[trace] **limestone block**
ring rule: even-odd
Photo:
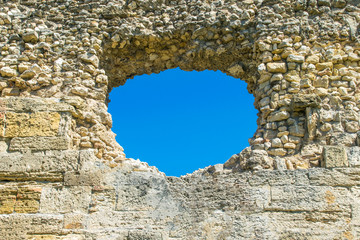
[[[31,239],[31,236],[35,234],[45,233],[60,234],[63,226],[63,216],[59,215],[39,214],[19,214],[15,214],[5,215],[0,215],[0,238],[3,239],[21,240],[24,239]]]
[[[91,187],[87,186],[62,187],[55,187],[47,186],[42,189],[40,204],[40,213],[61,213],[78,212],[87,213],[90,204],[91,198]]]
[[[352,204],[353,212],[352,210],[353,216],[353,224],[360,225],[360,187],[355,187],[351,188],[352,192],[353,192],[354,196]]]
[[[349,165],[347,157],[345,148],[341,146],[324,146],[323,156],[323,160],[322,165],[327,168],[340,167],[348,166]]]
[[[78,151],[47,151],[46,154],[43,152],[27,153],[23,154],[19,153],[0,153],[1,164],[0,165],[0,179],[19,173],[23,178],[32,177],[27,175],[33,172],[39,174],[40,176],[40,172],[47,172],[51,178],[51,173],[57,172],[72,171],[76,171],[79,167],[79,155]]]
[[[326,186],[356,186],[360,184],[360,169],[356,168],[341,168],[331,169],[317,168],[313,168],[309,170],[309,180],[311,184],[311,185]]]
[[[278,112],[274,112],[269,115],[267,119],[270,122],[280,121],[288,119],[290,116],[289,112],[285,111],[276,111]]]
[[[360,167],[360,148],[359,146],[355,146],[353,147],[349,147],[347,151],[347,156],[350,168],[351,167]]]
[[[72,112],[74,111],[74,107],[69,104],[62,102],[61,103],[59,99],[51,98],[45,98],[41,99],[35,98],[11,97],[7,97],[9,98],[0,98],[0,101],[4,103],[5,105],[6,111],[19,112]]]
[[[67,171],[64,176],[64,184],[68,186],[100,186],[102,182],[102,176],[105,174],[98,170],[98,171],[94,169],[94,170],[88,172],[88,171],[71,172]]]
[[[60,123],[60,114],[56,112],[38,112],[30,114],[31,113],[20,113],[6,112],[6,119],[0,119],[0,123],[2,126],[6,123],[5,133],[0,130],[0,136],[5,137],[19,137],[42,136],[56,136],[58,132]]]
[[[13,69],[9,67],[3,67],[0,69],[0,73],[2,77],[15,77],[17,74],[16,70]]]
[[[1,186],[0,191],[0,214],[17,212],[18,213],[34,213],[38,212],[40,196],[41,192],[41,188],[34,186],[23,186],[19,187],[9,186]]]
[[[266,210],[279,211],[325,211],[323,212],[332,211],[341,211],[345,210],[351,212],[349,201],[350,194],[348,189],[344,188],[321,187],[315,186],[290,186],[271,186],[271,201],[268,206],[264,206]]]
[[[287,152],[284,148],[270,148],[268,151],[269,154],[275,156],[285,156]]]
[[[85,226],[85,221],[86,215],[82,213],[68,213],[64,215],[64,228],[67,229],[83,229]]]
[[[35,43],[38,41],[38,35],[36,31],[31,31],[24,33],[22,36],[22,37],[24,41],[24,42],[28,42]]]
[[[20,213],[37,213],[39,209],[39,202],[41,194],[41,188],[36,186],[30,186],[26,187],[19,187],[17,193],[15,208],[15,212]]]
[[[305,57],[301,55],[290,54],[287,58],[287,61],[290,62],[303,63],[305,61]]]
[[[314,87],[319,88],[328,88],[329,84],[329,82],[328,78],[324,77],[321,78],[319,77],[315,79],[313,83]]]
[[[65,150],[69,149],[70,145],[70,138],[66,136],[55,136],[53,137],[15,137],[11,139],[9,149],[11,151],[16,151],[29,149],[34,150]]]
[[[328,68],[332,69],[333,67],[333,63],[331,62],[327,62],[323,63],[317,63],[316,65],[316,69],[320,71],[324,70],[324,69]]]
[[[8,149],[8,143],[5,141],[0,141],[0,154],[2,152],[6,152]]]
[[[90,63],[95,67],[98,67],[99,65],[99,58],[95,55],[88,54],[84,54],[80,56],[80,59],[85,62]]]
[[[286,166],[282,166],[285,168],[283,170],[265,171],[259,171],[252,174],[248,177],[248,181],[251,186],[262,186],[267,185],[274,186],[295,185],[293,186],[309,185],[309,180],[307,176],[307,172],[306,170],[302,170],[292,171],[286,170]],[[284,161],[285,160],[280,158],[276,158],[275,162],[279,162],[276,160],[280,160],[284,162]],[[238,176],[239,179],[242,176]],[[279,164],[284,165],[284,163]]]
[[[295,111],[302,111],[306,109],[307,107],[318,108],[320,105],[321,100],[320,97],[314,94],[303,94],[301,95],[295,95],[293,96],[291,106],[292,104],[292,109]]]
[[[285,73],[287,71],[286,64],[284,63],[267,63],[267,70],[272,73]]]
[[[303,126],[296,124],[289,127],[290,136],[291,135],[299,137],[303,137],[305,134],[305,130]]]
[[[318,55],[310,55],[312,56],[308,56],[306,59],[306,62],[313,64],[315,64],[319,63],[320,59]]]
[[[31,240],[86,240],[86,239],[85,235],[81,234],[68,234],[64,235],[52,234],[29,234],[26,239]]]
[[[14,187],[0,186],[0,214],[10,214],[14,212],[14,206],[15,208],[17,189]]]

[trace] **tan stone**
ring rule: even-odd
[[[308,56],[306,59],[306,62],[314,64],[319,63],[320,60],[319,56],[315,55],[310,55],[312,56]]]
[[[348,166],[348,161],[346,152],[344,147],[342,146],[325,146],[324,148],[323,155],[323,159],[322,166],[327,168],[342,167]]]
[[[268,152],[270,155],[277,156],[285,156],[287,152],[284,148],[271,148],[273,149],[269,149]]]
[[[0,214],[8,214],[13,213],[16,200],[16,195],[17,191],[16,188],[1,186],[0,187]]]
[[[332,69],[333,67],[333,63],[331,62],[326,62],[324,63],[317,63],[316,65],[316,69],[320,71],[324,70],[328,68]]]
[[[0,69],[0,72],[1,76],[6,77],[13,77],[17,75],[17,74],[16,70],[13,69],[9,67],[4,67]]]
[[[69,137],[65,136],[32,136],[30,137],[15,137],[11,139],[9,149],[11,151],[23,150],[27,149],[38,150],[64,150],[69,149],[70,139]]]
[[[60,118],[60,114],[56,112],[39,112],[31,114],[27,113],[20,113],[6,112],[6,120],[0,118],[0,125],[3,129],[6,124],[5,132],[0,128],[0,136],[7,137],[18,137],[41,136],[56,136],[59,130]]]
[[[285,73],[287,71],[286,64],[284,63],[267,63],[267,70],[272,73]]]

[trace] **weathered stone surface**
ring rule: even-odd
[[[359,81],[360,77],[359,32],[359,3],[353,0],[283,1],[151,1],[47,1],[34,0],[30,1],[2,1],[0,9],[1,38],[0,43],[0,239],[281,239],[360,239],[359,201]],[[176,67],[189,71],[220,70],[247,83],[249,92],[255,96],[254,106],[258,111],[258,127],[247,148],[232,157],[225,163],[202,169],[181,178],[167,177],[146,163],[127,158],[111,130],[112,121],[107,109],[107,99],[111,90],[137,75],[156,73]]]
[[[74,111],[74,107],[64,102],[60,102],[60,99],[44,98],[46,99],[30,98],[9,97],[7,98],[0,98],[0,102],[2,103],[4,110],[14,112],[72,112]]]
[[[324,212],[329,211],[337,211],[344,210],[351,211],[350,208],[348,199],[350,194],[346,188],[341,189],[339,188],[337,189],[316,187],[290,186],[281,186],[277,187],[271,187],[271,203],[264,209],[275,211],[316,211]]]
[[[0,119],[0,125],[7,125],[3,132],[0,131],[0,136],[5,137],[20,137],[43,136],[55,136],[58,134],[60,123],[60,114],[56,112],[39,112],[31,114],[27,113],[20,113],[6,112],[6,119]]]
[[[351,167],[360,167],[360,147],[356,146],[352,147],[351,147],[348,149],[347,156],[350,168]]]
[[[10,142],[9,151],[28,150],[66,150],[70,148],[70,138],[66,136],[55,136],[53,137],[14,137]]]
[[[87,186],[62,187],[52,187],[43,187],[42,191],[40,203],[40,212],[45,214],[54,213],[60,213],[79,212],[86,213],[89,209],[91,198],[91,187]]]
[[[9,67],[3,67],[0,69],[0,73],[2,77],[13,77],[17,75],[17,74],[16,70]]]
[[[327,168],[340,167],[345,167],[349,165],[345,148],[341,146],[326,146],[324,147],[323,158],[323,166]]]
[[[52,173],[61,173],[67,171],[77,171],[80,167],[81,161],[79,161],[79,151],[47,151],[46,153],[42,152],[28,153],[24,154],[16,153],[7,154],[9,153],[0,153],[1,164],[0,165],[0,179],[13,179],[11,178],[20,179],[40,179],[49,180],[55,177],[55,180],[58,180],[59,176],[57,174],[53,175]],[[62,181],[62,174],[60,178]],[[29,173],[35,173],[33,175]]]
[[[306,109],[307,107],[318,108],[320,105],[321,100],[320,97],[314,94],[305,94],[303,95],[295,95],[292,99],[292,106],[294,111],[302,111]]]
[[[311,169],[309,172],[309,178],[311,185],[328,186],[345,186],[343,187],[351,186],[355,186],[359,185],[360,178],[358,174],[359,174],[359,169],[338,168],[340,169],[325,170],[321,169]]]
[[[286,64],[284,63],[268,63],[267,66],[267,70],[272,73],[285,73],[287,71]]]
[[[288,112],[284,111],[278,111],[280,112],[275,112],[269,115],[270,116],[266,119],[270,122],[285,120],[289,118],[290,116],[290,114]]]

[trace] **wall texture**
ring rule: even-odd
[[[360,96],[360,4],[358,0],[315,0],[159,1],[51,0],[1,0],[0,8],[0,239],[360,239],[360,133],[359,118]],[[215,165],[180,178],[166,177],[155,168],[142,162],[127,158],[111,131],[112,121],[107,109],[108,92],[136,75],[154,73],[176,67],[186,70],[219,70],[247,82],[249,92],[256,96],[254,105],[258,112],[258,127],[248,147],[230,158],[225,164]]]

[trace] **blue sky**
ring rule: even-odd
[[[257,110],[253,107],[254,98],[246,91],[246,82],[230,77],[219,71],[186,72],[177,68],[164,71],[158,74],[137,76],[127,81],[125,85],[113,89],[110,95],[109,111],[113,118],[113,130],[117,135],[116,139],[125,150],[126,156],[146,162],[164,172],[169,176],[181,176],[207,166],[225,162],[233,154],[238,153],[248,145],[248,139],[252,137],[256,129]]]

